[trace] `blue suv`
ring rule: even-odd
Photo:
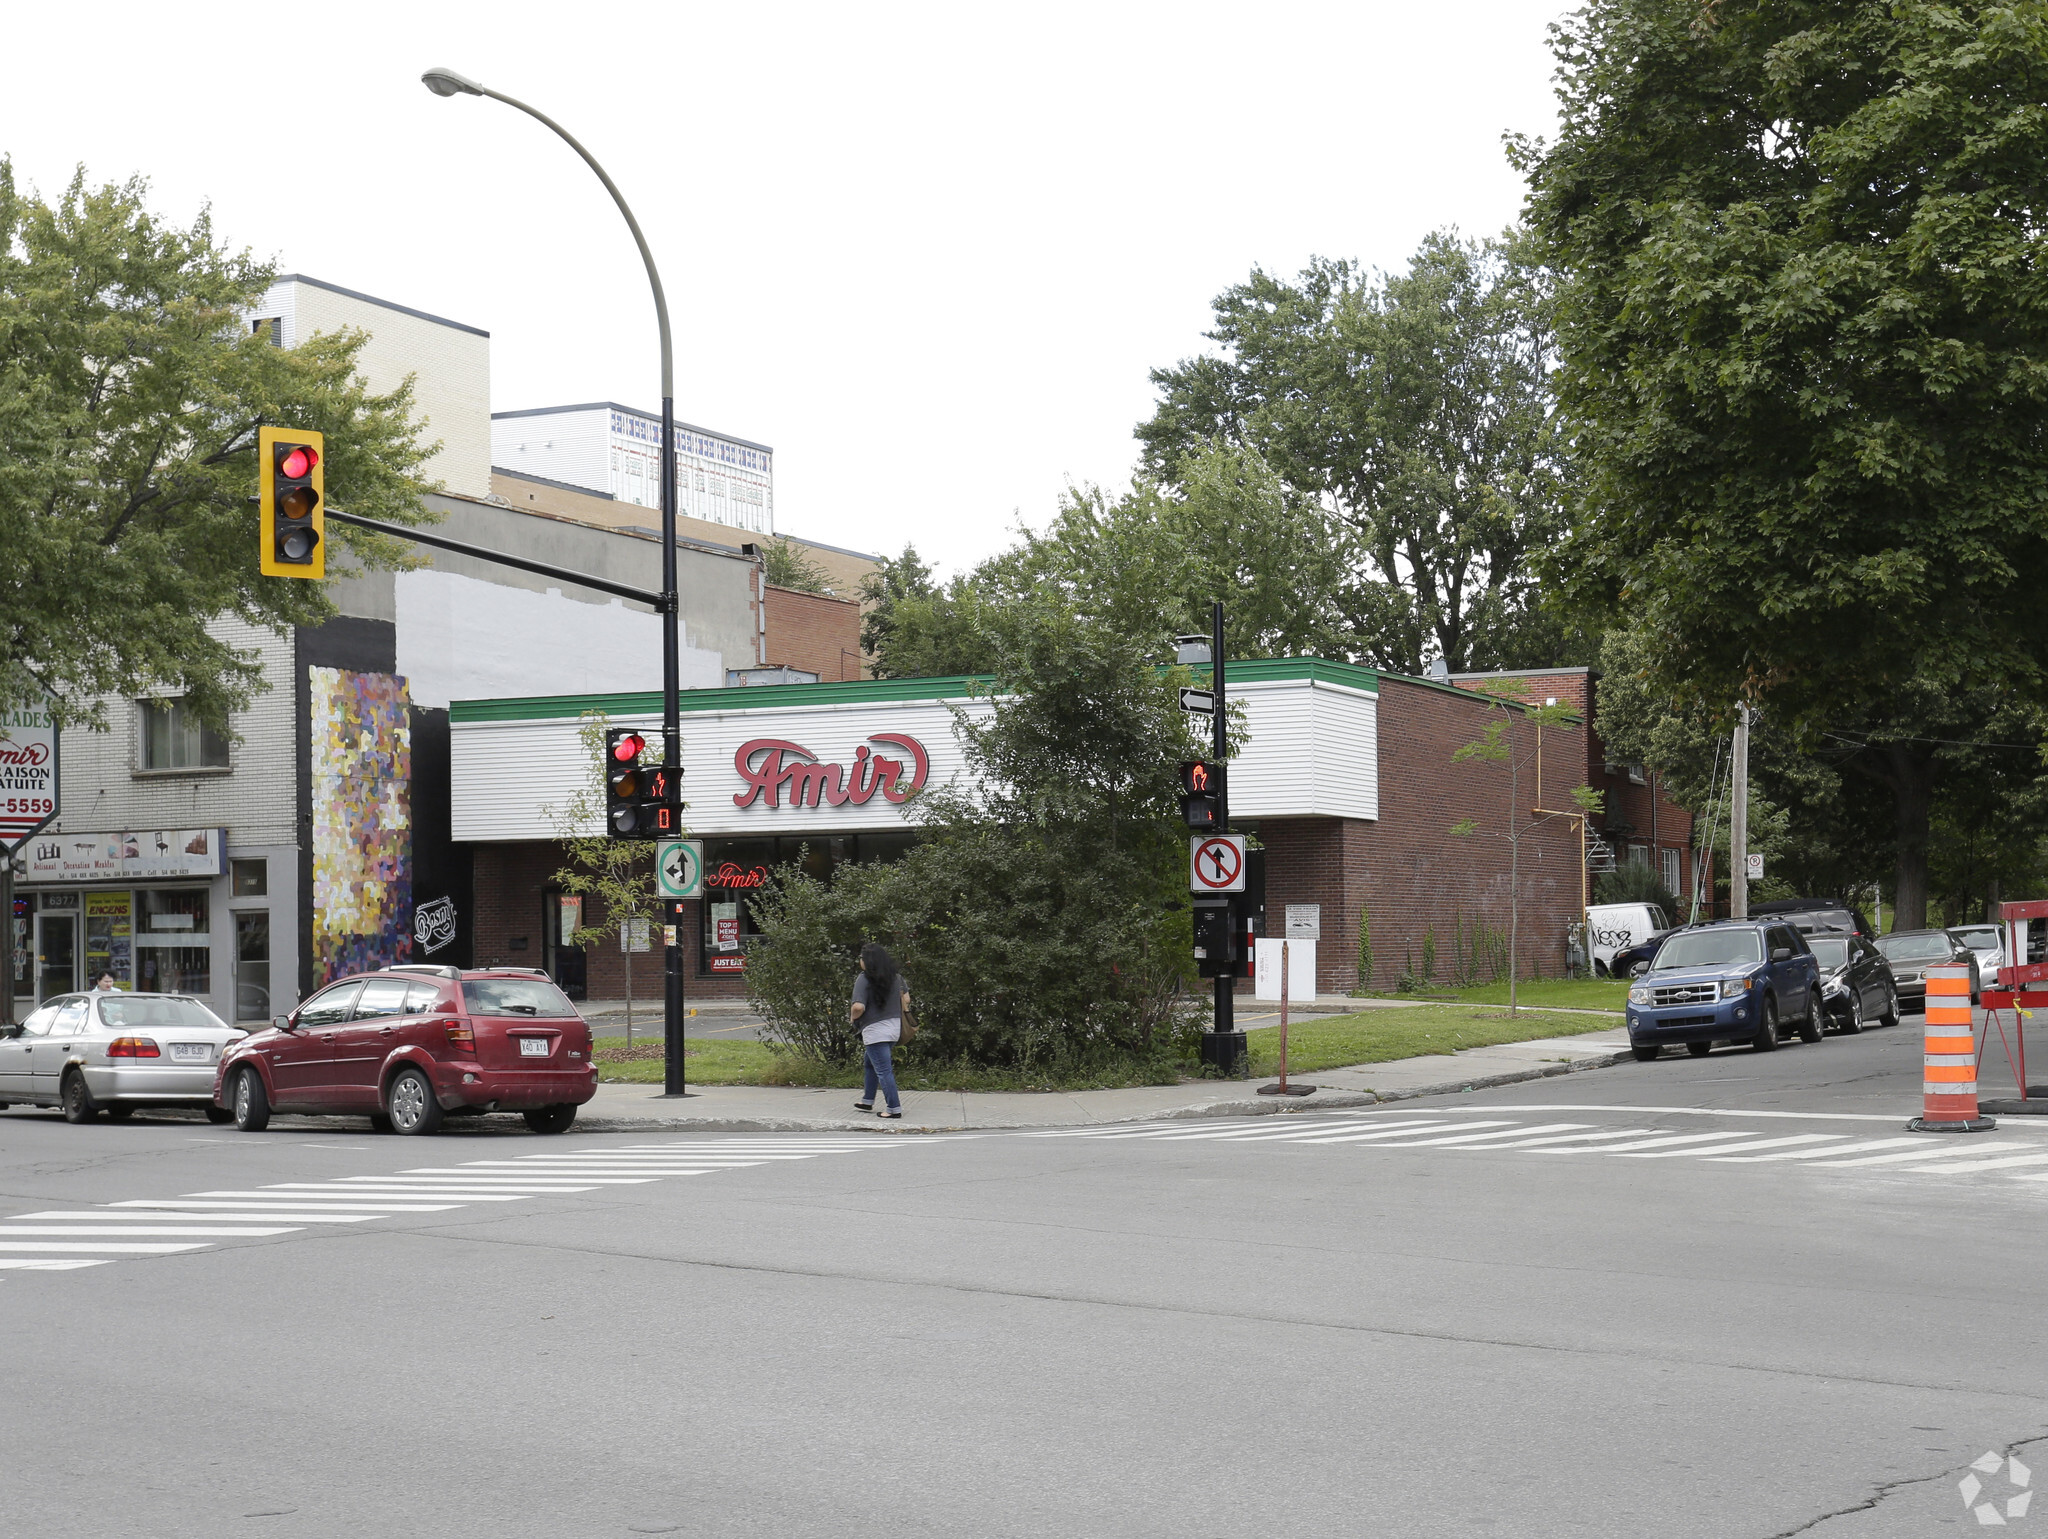
[[[1744,1041],[1760,1052],[1777,1048],[1782,1027],[1795,1027],[1804,1042],[1821,1042],[1825,1021],[1818,962],[1804,938],[1787,922],[1769,920],[1729,920],[1676,932],[1664,940],[1648,971],[1634,979],[1628,994],[1627,1023],[1633,1055],[1644,1062],[1656,1058],[1665,1044],[1683,1043],[1692,1056],[1706,1056],[1716,1041]]]

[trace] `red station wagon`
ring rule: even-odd
[[[573,1123],[578,1106],[594,1097],[597,1080],[588,1025],[546,975],[521,969],[462,970],[414,964],[335,981],[262,1031],[230,1045],[220,1058],[213,1098],[244,1131],[261,1131],[273,1112],[368,1114],[376,1129],[407,1134],[432,1134],[446,1116],[518,1110],[534,1132],[561,1133]]]

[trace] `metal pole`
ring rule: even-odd
[[[1224,604],[1219,600],[1212,604],[1212,755],[1218,771],[1218,833],[1230,832],[1228,798],[1229,772],[1227,763],[1226,700],[1226,672],[1224,646]],[[1230,967],[1216,978],[1213,1029],[1219,1036],[1219,1055],[1228,1055],[1230,1051],[1226,1038],[1234,1032],[1235,952],[1246,941],[1238,931],[1240,916],[1236,903],[1230,907],[1232,939]],[[1229,1056],[1218,1059],[1229,1066]]]
[[[1281,951],[1281,985],[1279,1039],[1279,1093],[1287,1094],[1289,1005],[1289,940],[1283,936]]]
[[[0,1026],[12,1025],[14,1019],[15,999],[15,936],[13,862],[13,851],[0,846],[0,915],[4,915],[4,947],[5,981],[0,986]]]
[[[1749,709],[1745,701],[1738,706],[1738,721],[1734,734],[1731,787],[1731,844],[1730,848],[1731,918],[1739,919],[1748,918],[1748,881],[1747,877]]]
[[[662,483],[662,611],[664,766],[674,777],[680,778],[679,677],[679,625],[676,565],[676,507],[672,330],[659,271],[637,219],[615,183],[594,156],[559,123],[525,102],[439,69],[422,78],[440,96],[459,91],[486,96],[526,113],[553,131],[577,153],[601,181],[627,223],[643,261],[653,297],[659,329],[662,410],[660,462]],[[685,1095],[684,1054],[684,989],[679,928],[682,910],[680,903],[670,903],[665,933],[678,936],[665,945],[664,1037],[666,1058],[665,1095]]]

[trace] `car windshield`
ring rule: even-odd
[[[1804,912],[1790,916],[1795,926],[1803,931],[1817,929],[1832,929],[1853,930],[1855,926],[1854,917],[1845,910],[1836,909]]]
[[[472,1015],[516,1015],[555,1018],[574,1018],[577,1012],[565,996],[546,978],[490,978],[464,981],[462,987],[467,1010]]]
[[[1849,943],[1846,938],[1836,937],[1812,936],[1809,940],[1810,947],[1822,969],[1833,970],[1847,967],[1849,960]]]
[[[1749,929],[1695,931],[1672,936],[1660,948],[1652,968],[1654,972],[1729,965],[1750,966],[1762,961],[1761,945],[1757,931]]]
[[[1875,943],[1880,951],[1888,960],[1909,962],[1914,961],[1945,960],[1950,956],[1950,942],[1943,932],[1882,936]]]
[[[1971,929],[1957,932],[1968,946],[1978,951],[1994,951],[2000,948],[2000,933],[1995,929]]]
[[[134,996],[103,999],[98,1003],[102,1020],[107,1026],[123,1028],[222,1028],[226,1024],[196,1000],[161,996]]]

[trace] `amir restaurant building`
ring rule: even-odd
[[[1474,948],[1502,947],[1509,922],[1510,822],[1520,825],[1521,954],[1543,977],[1561,974],[1580,905],[1584,849],[1656,865],[1675,886],[1692,880],[1691,822],[1631,765],[1608,765],[1588,726],[1597,676],[1584,669],[1419,680],[1311,657],[1233,663],[1229,696],[1246,707],[1247,742],[1229,770],[1232,825],[1263,849],[1268,928],[1289,905],[1318,905],[1321,941],[1295,944],[1293,992],[1388,988],[1405,972],[1448,979]],[[684,904],[686,986],[694,996],[742,995],[755,926],[748,900],[779,864],[799,861],[825,880],[841,862],[897,858],[918,837],[912,794],[966,774],[954,711],[973,718],[992,709],[965,678],[924,678],[686,690],[681,699],[687,831],[704,842],[705,896]],[[618,999],[631,966],[635,995],[659,992],[660,952],[574,947],[571,937],[590,915],[555,880],[564,862],[551,809],[589,779],[578,731],[585,712],[602,711],[613,725],[660,731],[656,693],[457,700],[450,704],[452,835],[473,857],[475,964],[542,966],[576,997]],[[1498,707],[1476,691],[1509,687],[1534,706],[1555,700],[1574,710],[1572,723],[1542,728],[1511,707],[1518,782],[1499,761],[1453,756],[1483,733]],[[1581,835],[1571,791],[1584,783],[1606,791],[1606,810]]]

